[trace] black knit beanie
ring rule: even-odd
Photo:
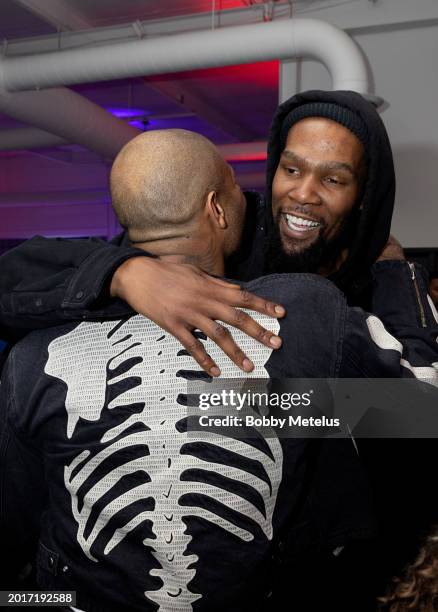
[[[366,125],[362,119],[351,110],[336,104],[323,102],[314,102],[303,104],[293,109],[285,118],[282,125],[280,133],[281,149],[284,149],[286,142],[288,133],[292,126],[302,119],[310,117],[323,117],[334,121],[340,124],[352,132],[361,141],[366,151],[368,146],[368,131]]]

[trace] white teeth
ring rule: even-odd
[[[311,228],[315,228],[320,226],[320,223],[301,218],[290,214],[286,214],[286,217],[288,225],[291,229],[295,229],[298,225],[302,231],[304,227]]]

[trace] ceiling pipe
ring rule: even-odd
[[[332,89],[349,89],[364,94],[368,93],[368,77],[365,63],[356,44],[345,32],[326,22],[312,19],[291,19],[166,36],[41,53],[29,56],[5,57],[0,61],[0,86],[9,91],[17,91],[167,73],[204,68],[296,57],[309,57],[319,60],[327,67],[332,79]]]
[[[33,125],[40,129],[10,130],[0,134],[1,150],[6,150],[7,143],[11,145],[10,150],[17,146],[22,149],[27,142],[27,148],[35,148],[41,145],[52,146],[68,143],[78,144],[106,158],[113,158],[126,143],[141,132],[86,98],[67,88],[53,88],[31,92],[27,91],[11,93],[0,89],[0,111],[21,122]]]
[[[113,158],[123,145],[139,133],[135,128],[116,118],[102,108],[69,89],[54,86],[165,73],[187,70],[295,57],[310,57],[318,60],[326,66],[331,76],[333,89],[351,89],[367,96],[368,76],[365,62],[356,44],[346,33],[328,23],[310,19],[294,19],[225,28],[110,44],[84,47],[26,56],[0,58],[0,110],[20,121],[35,126],[39,131],[28,132],[28,148],[35,148],[46,142],[48,146],[53,146],[54,138],[60,138],[68,142],[81,145],[105,157]],[[14,134],[10,131],[3,138],[3,151],[6,147],[8,136],[12,145],[20,143],[20,149],[25,145],[24,133]],[[34,88],[38,91],[17,91]]]
[[[44,131],[37,128],[19,128],[0,131],[0,151],[20,150],[24,150],[40,148],[48,148],[71,144],[66,140],[53,134]],[[241,162],[262,161],[266,160],[267,156],[267,141],[254,141],[250,142],[226,144],[216,146],[226,161],[237,163]]]
[[[37,128],[31,127],[27,128],[7,129],[0,131],[0,151],[25,150],[32,148],[42,148],[55,147],[69,143],[64,139],[56,135]]]
[[[0,151],[21,150],[44,148],[51,148],[63,145],[71,145],[73,143],[59,136],[34,127],[28,127],[24,128],[6,129],[0,131]],[[183,112],[179,113],[144,115],[149,119],[176,119],[182,117],[193,117],[195,113],[189,112]],[[127,140],[132,138],[132,131],[127,129],[126,134]],[[251,145],[254,143],[247,143]],[[266,149],[266,142],[264,144]]]
[[[53,134],[44,131],[37,128],[19,128],[0,131],[0,151],[21,150],[25,150],[41,148],[48,148],[71,144],[66,140]],[[254,142],[236,143],[216,146],[219,151],[227,162],[237,163],[244,162],[265,161],[267,158],[267,141],[252,141]]]

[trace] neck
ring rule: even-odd
[[[335,257],[329,262],[325,262],[318,270],[318,274],[322,275],[322,276],[326,277],[336,272],[346,260],[348,255],[348,249],[344,249],[339,255]]]
[[[212,240],[204,240],[188,236],[182,239],[168,239],[149,241],[134,244],[135,247],[160,257],[160,259],[174,263],[178,263],[194,265],[209,274],[220,276],[224,276],[225,270],[225,265],[223,253],[217,244]]]

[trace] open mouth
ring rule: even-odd
[[[282,217],[284,221],[283,225],[286,231],[285,233],[292,236],[302,238],[306,237],[313,233],[318,231],[322,227],[321,223],[293,215],[294,214],[283,213]]]

